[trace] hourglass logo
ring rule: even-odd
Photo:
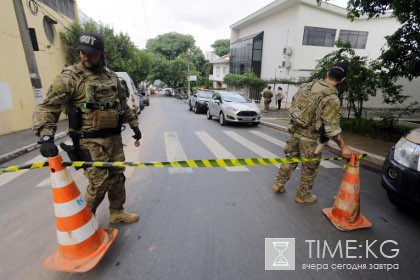
[[[295,238],[265,238],[265,270],[295,270]]]

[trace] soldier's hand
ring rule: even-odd
[[[58,149],[56,145],[51,141],[47,142],[43,142],[41,143],[40,152],[42,156],[47,157],[54,157],[58,155]]]
[[[141,131],[140,131],[139,127],[134,127],[133,130],[134,134],[135,133],[132,137],[136,140],[140,140],[142,137]]]
[[[347,159],[349,159],[351,157],[352,153],[352,152],[346,144],[344,144],[344,146],[343,144],[341,148],[342,154],[342,156]]]

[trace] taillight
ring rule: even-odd
[[[133,95],[131,95],[131,97],[133,105],[132,106],[134,110],[136,107],[135,103],[135,99]]]

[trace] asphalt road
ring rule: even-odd
[[[0,279],[281,279],[356,279],[419,279],[419,217],[398,210],[388,201],[382,188],[377,170],[361,166],[361,211],[373,224],[372,228],[346,232],[338,231],[321,212],[322,208],[331,207],[344,174],[341,162],[327,162],[320,167],[313,192],[318,196],[318,202],[311,205],[299,205],[294,202],[295,189],[299,180],[300,170],[296,171],[286,188],[287,192],[283,194],[272,193],[271,186],[277,171],[277,166],[193,169],[149,168],[128,168],[126,172],[127,203],[126,210],[141,214],[141,221],[131,225],[115,225],[120,234],[100,263],[92,270],[83,274],[50,271],[43,268],[42,263],[57,247],[56,231],[48,168],[0,175]],[[220,126],[217,120],[207,120],[204,114],[196,115],[188,110],[188,105],[174,98],[159,95],[151,97],[151,105],[142,112],[140,120],[143,137],[140,148],[134,148],[131,129],[123,132],[127,161],[168,161],[172,160],[285,156],[282,147],[288,139],[288,134],[266,127],[242,125]],[[108,227],[108,203],[106,198],[97,212],[96,220],[103,227]],[[36,150],[3,165],[44,160]],[[82,173],[71,168],[70,173],[83,194],[87,183]],[[282,265],[286,259],[289,266],[276,266],[277,269],[291,268],[294,262],[295,270],[265,270],[265,252],[269,267],[276,258]],[[277,252],[270,241],[265,238],[288,238],[288,247],[277,246]],[[324,157],[336,156],[325,152]]]

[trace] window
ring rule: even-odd
[[[42,2],[51,8],[55,11],[60,13],[66,16],[71,19],[75,20],[74,0],[40,0],[40,2]]]
[[[263,44],[263,39],[264,31],[259,33],[255,34],[239,39],[239,41],[232,43],[230,49],[231,54],[230,61],[230,73],[243,74],[247,71],[252,71],[259,77],[261,73],[261,64]]]
[[[220,67],[216,67],[216,76],[219,77],[220,75]]]
[[[227,74],[227,67],[223,67],[223,75]]]
[[[349,42],[351,43],[351,47],[357,49],[365,49],[366,47],[368,32],[362,31],[342,30],[340,30],[339,37],[339,39],[343,41],[344,42]]]
[[[321,28],[317,27],[313,27],[305,26],[304,29],[303,41],[302,45],[319,46],[332,47],[334,43],[336,33],[336,29]]]
[[[49,17],[45,16],[44,15],[43,21],[43,25],[45,34],[47,38],[51,45],[52,44],[54,43],[54,30],[53,26]]]

